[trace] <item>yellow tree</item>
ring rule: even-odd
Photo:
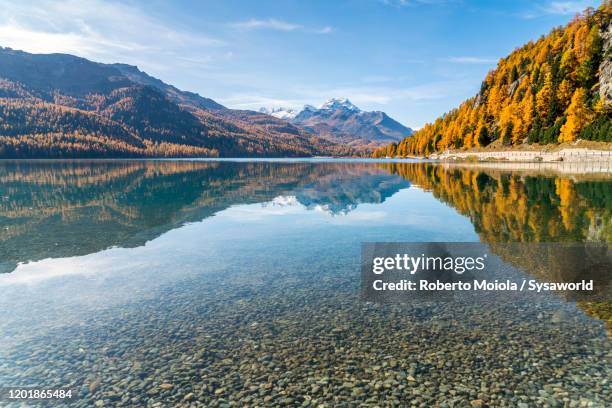
[[[600,97],[597,101],[594,106],[594,110],[597,114],[601,114],[605,111],[605,107],[603,97]]]
[[[561,106],[564,110],[570,102],[573,92],[571,83],[565,78],[561,83],[558,90],[557,94],[557,98]]]
[[[591,114],[586,104],[586,93],[584,88],[578,88],[574,93],[572,97],[571,102],[566,112],[567,116],[567,121],[561,128],[559,139],[559,142],[569,142],[574,141],[579,133],[590,120]]]
[[[536,96],[536,107],[538,112],[543,118],[547,118],[550,112],[553,98],[553,91],[552,76],[550,72],[546,74],[543,87],[539,91]]]
[[[512,105],[507,105],[502,108],[500,113],[499,114],[499,124],[502,129],[505,129],[508,125],[510,123],[513,121],[513,115],[514,111]]]
[[[512,143],[516,145],[523,139],[527,137],[527,133],[526,126],[521,116],[519,115],[514,117],[513,126]]]
[[[525,135],[531,126],[533,121],[534,111],[534,103],[532,94],[529,91],[524,97],[521,103],[521,109],[522,121],[525,127],[524,131]]]
[[[531,93],[527,93],[520,102],[513,105],[514,121],[514,125],[512,133],[512,143],[517,144],[522,139],[526,138],[533,121],[533,100]]]
[[[574,50],[579,64],[583,62],[588,56],[587,41],[589,34],[589,28],[585,23],[576,31],[574,38]]]
[[[488,94],[487,108],[489,115],[494,116],[499,113],[502,105],[503,99],[503,92],[501,88],[495,85],[490,91],[489,96]]]
[[[561,68],[564,72],[566,77],[572,80],[576,80],[576,69],[578,65],[575,52],[572,48],[568,48],[562,55],[561,62]]]

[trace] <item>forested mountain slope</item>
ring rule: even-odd
[[[282,120],[255,112],[235,111],[194,93],[182,91],[130,66],[119,64],[101,64],[68,54],[33,54],[0,47],[0,158],[91,157],[262,156],[301,156],[346,154],[352,150],[316,136]]]
[[[589,9],[572,20],[567,26],[553,29],[549,34],[526,44],[500,60],[496,69],[488,73],[478,94],[398,143],[381,148],[374,152],[375,157],[388,156],[427,155],[432,152],[450,149],[464,149],[489,146],[518,146],[524,144],[547,144],[569,142],[579,139],[612,142],[612,23],[612,1],[606,0],[597,10]]]

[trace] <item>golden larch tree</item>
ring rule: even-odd
[[[553,97],[553,89],[552,76],[549,71],[546,75],[543,86],[537,94],[536,97],[536,106],[538,111],[542,117],[547,118],[550,113]]]
[[[561,128],[559,139],[559,142],[570,142],[576,140],[578,134],[590,120],[591,113],[586,104],[586,93],[584,88],[578,88],[574,93],[572,97],[571,102],[566,112],[567,116],[567,121]]]
[[[557,99],[561,107],[565,109],[568,105],[570,103],[573,91],[573,88],[570,82],[565,78],[561,83],[557,92]]]

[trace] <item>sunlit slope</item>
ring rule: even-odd
[[[580,139],[607,142],[612,142],[612,27],[610,20],[612,13],[612,2],[607,0],[596,10],[588,9],[581,15],[577,16],[566,26],[553,29],[549,34],[526,44],[500,60],[495,70],[488,73],[477,95],[463,102],[459,107],[448,112],[402,141],[377,150],[374,155],[378,157],[387,156],[425,155],[437,151],[492,146],[518,146],[524,144],[546,144],[570,142]]]

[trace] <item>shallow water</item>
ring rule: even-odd
[[[612,400],[610,349],[605,323],[609,306],[577,304],[549,294],[530,301],[493,296],[477,301],[459,298],[456,302],[391,305],[368,304],[359,300],[361,242],[444,241],[477,242],[609,242],[612,238],[612,181],[609,174],[571,175],[448,167],[428,163],[328,162],[316,161],[152,161],[0,162],[0,273],[0,385],[75,389],[74,406],[106,405],[171,406],[179,403],[209,406],[282,405],[368,405],[463,406],[467,405],[524,406],[608,406]]]

